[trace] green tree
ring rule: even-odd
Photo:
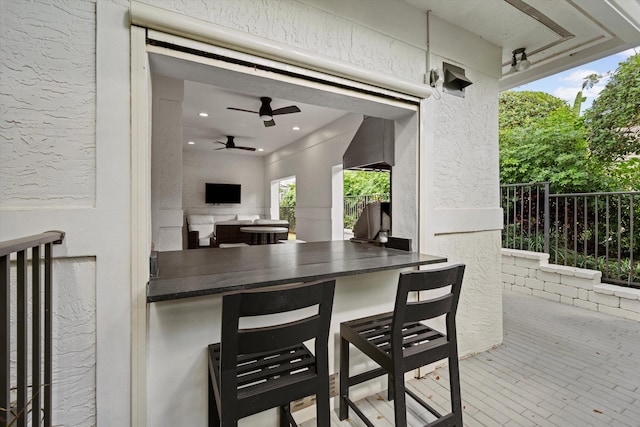
[[[588,136],[590,152],[601,161],[608,163],[623,159],[628,155],[634,153],[640,153],[640,54],[636,54],[621,62],[616,70],[612,73],[611,78],[590,109],[585,112],[585,121],[589,131]]]
[[[287,206],[289,207],[296,206],[296,184],[294,183],[290,183],[288,187],[283,196],[280,203],[280,206]]]
[[[500,93],[499,102],[499,128],[501,131],[530,125],[533,123],[546,118],[551,112],[561,108],[568,108],[568,104],[565,101],[554,96],[543,92],[525,91],[508,91]]]
[[[581,90],[576,94],[572,108],[573,111],[576,116],[580,116],[582,104],[587,100],[587,96],[583,96],[583,90],[592,88],[596,84],[604,77],[609,73],[602,75],[594,73],[584,78]]]
[[[575,115],[567,103],[548,94],[518,93],[511,92],[509,96],[510,103],[501,103],[499,112],[503,126],[500,130],[500,177],[502,183],[517,183],[550,181],[554,192],[596,191],[608,188],[607,180],[601,168],[590,156],[583,119]],[[531,104],[534,99],[545,100],[544,108]],[[515,113],[519,118],[515,120],[509,116]],[[520,96],[523,100],[521,105],[517,101]]]
[[[369,194],[390,193],[390,174],[386,172],[364,171],[345,170],[343,175],[344,189],[344,196],[353,196]]]

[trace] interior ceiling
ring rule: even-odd
[[[185,81],[184,88],[183,119],[183,149],[212,151],[223,146],[212,141],[226,141],[226,135],[235,136],[235,144],[239,146],[247,146],[265,150],[252,152],[243,150],[220,150],[219,153],[230,153],[242,155],[265,155],[291,143],[347,114],[343,111],[274,97],[266,88],[263,92],[250,94],[224,89],[204,83],[189,81]],[[230,110],[227,107],[258,111],[261,105],[259,97],[266,96],[272,98],[271,106],[273,110],[292,105],[297,105],[301,111],[297,113],[273,116],[276,126],[265,127],[257,114]],[[200,117],[199,112],[206,112],[208,117]],[[196,143],[189,146],[188,141],[192,141]],[[295,125],[300,130],[292,130]]]
[[[640,2],[636,0],[491,0],[473,1],[405,0],[425,12],[430,11],[434,15],[481,37],[502,48],[502,70],[501,89],[508,89],[606,56],[633,47],[640,45]],[[525,48],[532,65],[529,70],[507,75],[511,65],[512,51],[521,47]]]

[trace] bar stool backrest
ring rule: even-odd
[[[439,269],[404,272],[400,274],[399,285],[396,297],[392,326],[392,348],[397,340],[398,346],[402,339],[402,326],[409,322],[418,322],[430,319],[446,314],[447,337],[455,337],[455,319],[465,267],[462,263],[454,266],[444,267]],[[409,293],[423,291],[442,289],[450,286],[448,292],[443,295],[422,301],[411,302],[407,301]]]
[[[257,353],[275,350],[298,344],[315,338],[317,350],[318,345],[326,346],[332,309],[335,281],[327,281],[288,285],[224,294],[223,299],[222,342],[221,366],[223,373],[227,368],[235,370],[238,354]],[[268,326],[243,329],[239,327],[240,318],[289,312],[317,305],[317,312],[304,318]]]

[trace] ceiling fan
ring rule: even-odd
[[[294,105],[289,106],[280,108],[273,110],[271,107],[271,103],[272,99],[268,97],[260,97],[262,104],[259,111],[255,111],[231,107],[227,107],[227,109],[246,112],[252,113],[259,114],[261,120],[263,120],[265,127],[270,127],[275,125],[275,121],[273,120],[273,116],[278,115],[288,114],[300,112],[300,108]]]
[[[236,146],[234,140],[235,136],[227,136],[227,140],[226,142],[218,141],[211,141],[214,143],[218,143],[224,145],[224,147],[217,148],[216,151],[218,150],[229,149],[238,149],[250,151],[256,151],[256,148],[252,147],[238,146]]]

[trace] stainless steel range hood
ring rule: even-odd
[[[350,169],[375,170],[390,170],[394,163],[394,150],[395,136],[394,121],[390,120],[373,117],[365,117],[354,137],[343,156],[343,169]]]

